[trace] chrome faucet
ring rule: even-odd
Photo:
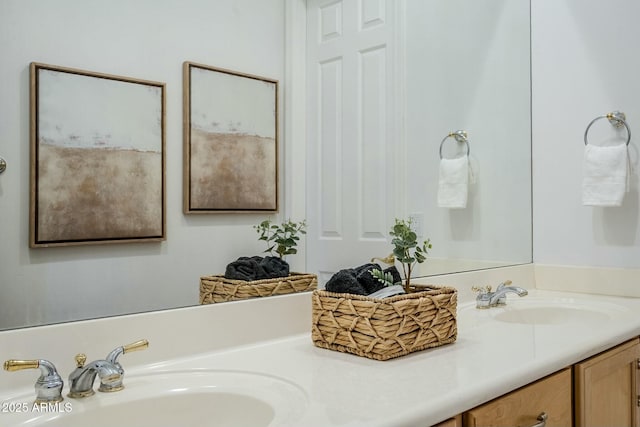
[[[75,356],[77,367],[69,376],[69,385],[70,389],[68,396],[72,398],[81,398],[90,396],[94,394],[93,386],[95,381],[96,375],[100,376],[101,383],[115,384],[121,380],[121,374],[118,368],[112,363],[105,360],[97,360],[85,365],[86,357],[83,353]]]
[[[124,346],[118,347],[109,353],[105,360],[99,360],[92,362],[85,366],[86,358],[85,354],[78,354],[76,357],[77,368],[69,375],[70,389],[68,396],[74,398],[81,398],[90,396],[94,394],[93,386],[97,375],[100,379],[100,385],[97,391],[106,392],[113,392],[122,390],[124,387],[123,382],[124,370],[117,359],[121,355],[131,351],[141,350],[147,348],[149,344],[147,340],[140,340]]]
[[[5,361],[3,366],[5,371],[16,371],[26,369],[32,369],[39,368],[41,372],[41,376],[37,380],[35,384],[36,396],[35,403],[52,403],[59,402],[63,400],[62,394],[63,382],[54,365],[46,360],[41,359],[37,360],[9,360]]]
[[[476,299],[476,308],[483,309],[506,304],[506,293],[515,293],[521,297],[528,295],[528,291],[526,289],[516,286],[512,286],[512,280],[507,280],[499,285],[494,293],[491,290],[491,286],[478,287],[476,286],[472,287],[472,290],[479,293]]]

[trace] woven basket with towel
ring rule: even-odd
[[[317,290],[312,293],[312,341],[318,347],[348,353],[377,360],[386,360],[406,355],[410,353],[451,343],[457,339],[457,290],[453,287],[425,285],[412,285],[410,293],[383,298],[374,298],[366,296]]]
[[[249,281],[229,279],[224,276],[217,275],[200,277],[200,304],[207,304],[248,299],[260,297],[289,294],[299,292],[311,291],[317,289],[317,276],[313,274],[309,274],[291,273],[289,276],[276,278]]]
[[[254,256],[252,257],[241,257],[227,265],[224,275],[205,276],[200,278],[200,304],[206,304],[239,300],[261,297],[287,294],[298,292],[311,291],[317,288],[317,276],[313,274],[290,273],[288,263],[280,258],[271,256],[264,257]]]

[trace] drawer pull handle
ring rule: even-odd
[[[545,427],[548,416],[545,412],[542,412],[537,418],[537,423],[531,426],[532,427]]]

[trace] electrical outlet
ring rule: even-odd
[[[409,214],[409,218],[411,221],[412,227],[418,237],[423,237],[424,235],[424,229],[423,231],[424,223],[424,214],[421,212],[415,212],[417,213],[413,213]]]

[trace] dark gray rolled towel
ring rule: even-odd
[[[287,262],[277,257],[270,256],[263,258],[259,256],[241,257],[235,261],[227,265],[224,276],[229,279],[250,281],[274,278],[281,277],[285,277],[289,275],[289,266]]]
[[[369,263],[355,268],[356,276],[357,281],[360,283],[365,290],[367,295],[376,292],[386,286],[381,282],[371,274],[372,270],[376,269],[380,270],[380,265],[373,263]]]
[[[258,277],[263,279],[272,278],[285,277],[289,276],[289,264],[284,260],[278,257],[270,256],[266,256],[260,263],[264,277]]]
[[[356,274],[354,269],[343,269],[334,274],[324,286],[327,291],[339,293],[347,293],[361,295],[367,295],[367,292],[364,287],[360,284],[356,278]]]
[[[260,264],[262,257],[255,256],[253,257],[241,257],[227,265],[225,272],[225,277],[229,279],[250,281],[257,280],[257,278],[260,274],[264,275],[264,271]]]
[[[341,270],[332,276],[325,286],[326,290],[339,293],[348,293],[362,295],[368,295],[382,289],[385,285],[377,279],[370,272],[375,269],[380,270],[380,265],[373,263],[369,263],[354,268]],[[390,270],[394,276],[394,282],[396,278],[400,281],[398,272],[393,267],[395,274],[389,269],[384,271]]]
[[[384,288],[385,284],[376,279],[371,273],[372,270],[381,268],[378,264],[372,263],[368,263],[355,268],[341,270],[332,276],[325,286],[326,291],[341,293],[348,293],[362,295],[368,295],[378,291]],[[400,274],[394,265],[382,271],[392,274],[394,284],[402,281]]]

